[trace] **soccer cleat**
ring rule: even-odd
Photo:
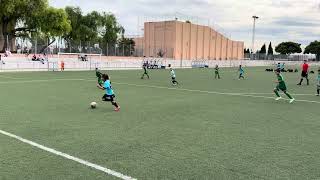
[[[282,100],[282,97],[278,97],[274,100],[279,101],[281,98]]]
[[[117,112],[120,111],[120,106],[116,108],[113,110]]]
[[[300,86],[301,86],[301,83],[296,84]]]
[[[293,98],[294,99],[290,99],[289,103],[291,104],[292,103],[296,100]]]
[[[319,96],[319,94],[316,94],[316,96]]]

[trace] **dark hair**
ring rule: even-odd
[[[109,80],[109,76],[107,74],[103,74],[102,77],[104,80]]]

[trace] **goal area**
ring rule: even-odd
[[[97,54],[81,53],[63,53],[59,52],[58,55],[58,61],[67,60],[65,59],[76,61],[76,60],[79,61],[100,61],[101,59],[102,54]]]

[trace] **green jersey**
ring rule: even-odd
[[[219,67],[215,67],[215,73],[218,74],[219,72]]]
[[[148,74],[146,66],[143,66],[144,73],[147,74]]]
[[[102,77],[102,73],[98,71],[96,71],[96,76],[98,79],[98,84],[102,85],[103,84]]]
[[[278,83],[279,83],[277,87],[279,89],[285,91],[287,89],[286,86],[283,76],[280,74],[277,76]]]
[[[102,74],[101,72],[97,71],[96,72],[96,76],[97,78],[101,78]]]

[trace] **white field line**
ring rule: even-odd
[[[246,94],[236,93],[227,93],[212,91],[195,90],[180,88],[173,88],[160,86],[146,85],[133,84],[127,83],[118,83],[112,82],[115,84],[123,85],[127,85],[139,87],[145,87],[152,88],[165,89],[181,91],[195,92],[211,94],[225,95],[232,96],[248,97],[257,98],[271,99],[275,99],[275,97],[262,96]],[[320,104],[320,101],[316,101],[302,100],[298,99],[300,100],[294,100],[298,102],[302,102],[315,103]],[[290,99],[286,99],[284,100],[288,100]]]
[[[212,91],[196,90],[180,88],[173,88],[161,86],[148,85],[144,85],[125,83],[121,83],[113,82],[114,84],[125,85],[140,87],[144,87],[162,89],[175,90],[182,91],[195,92],[211,94],[225,95],[232,96],[249,97],[256,98],[273,99],[276,97],[260,96],[263,95],[268,95],[270,94],[268,93],[227,93]],[[48,79],[46,80],[32,80],[20,81],[0,82],[0,84],[7,84],[26,83],[40,82],[59,81],[89,81],[93,82],[97,80],[81,79]],[[299,102],[303,102],[314,103],[320,104],[320,101],[317,101],[303,100],[300,99],[295,101]],[[299,96],[311,96],[311,94],[292,94],[294,97],[294,95]],[[271,96],[273,94],[271,93],[270,93]],[[287,100],[289,99],[284,99]]]
[[[27,83],[32,83],[43,82],[58,81],[83,81],[86,79],[64,79],[60,78],[62,79],[53,79],[37,80],[32,80],[16,81],[11,81],[1,82],[0,80],[0,84],[12,84]]]
[[[274,95],[274,93],[237,93],[235,94],[246,95]],[[296,96],[314,96],[317,94],[293,94],[295,93],[291,94],[290,92],[291,95]]]
[[[0,133],[6,136],[13,138],[22,142],[28,144],[32,146],[48,152],[64,158],[70,160],[71,160],[86,166],[103,172],[109,175],[117,177],[124,180],[134,180],[136,179],[126,175],[125,175],[115,171],[101,166],[76,157],[70,155],[45,146],[39,144],[29,140],[23,138],[5,131],[1,130],[0,129]]]
[[[17,80],[21,80],[26,78],[17,78],[8,76],[0,75],[0,78],[12,79]]]

